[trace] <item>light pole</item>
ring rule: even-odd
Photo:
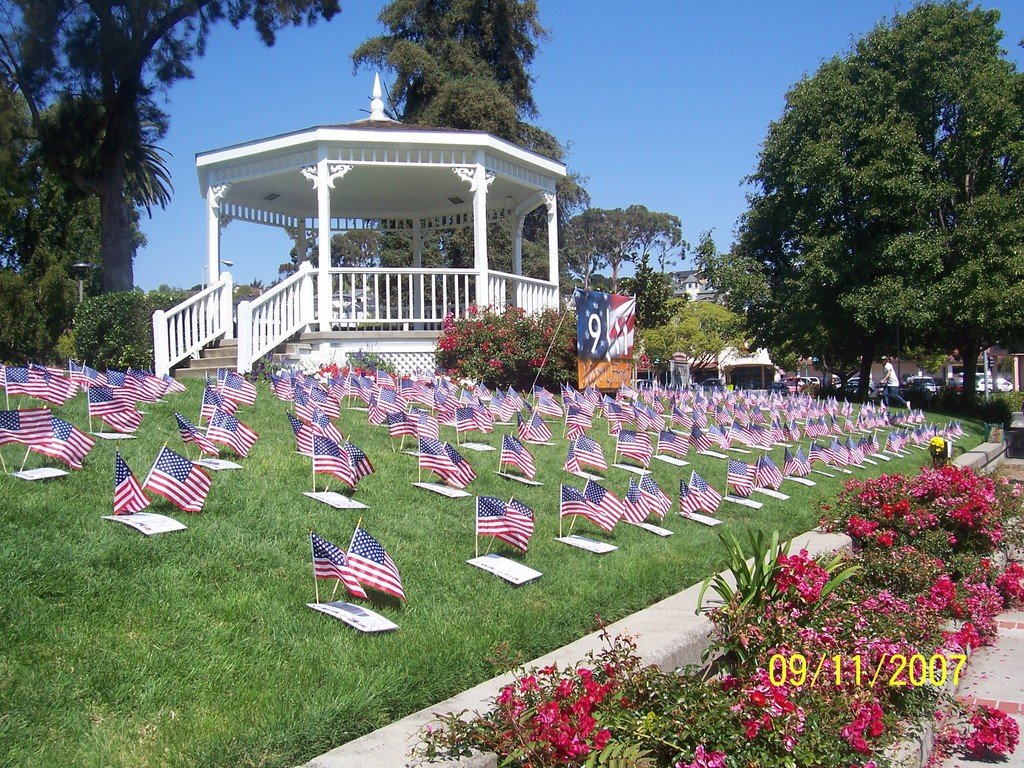
[[[84,282],[91,270],[96,269],[97,265],[85,262],[78,262],[71,265],[71,269],[78,282],[78,303],[80,304],[84,299]]]
[[[208,280],[208,265],[204,265],[202,269],[203,271],[203,276],[202,287],[204,291],[207,286]],[[222,260],[219,262],[229,269],[234,266],[234,262],[231,260]]]

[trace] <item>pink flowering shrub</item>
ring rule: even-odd
[[[1013,561],[996,579],[995,584],[1007,606],[1018,608],[1024,607],[1024,567]]]
[[[527,315],[521,309],[510,307],[500,314],[489,308],[478,310],[471,306],[470,316],[457,320],[450,316],[444,320],[442,333],[437,342],[436,361],[439,368],[455,379],[470,379],[503,388],[510,386],[520,389],[530,386],[540,369],[549,346],[551,350],[540,376],[540,384],[547,385],[576,380],[576,314],[548,310],[536,315]]]
[[[963,746],[966,752],[975,757],[989,759],[1010,754],[1015,750],[1019,740],[1019,726],[1011,716],[987,705],[979,705],[971,716],[969,721],[971,730],[963,741]]]

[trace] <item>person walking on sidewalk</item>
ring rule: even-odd
[[[890,399],[895,400],[904,407],[909,409],[909,403],[899,394],[899,381],[895,370],[889,357],[883,355],[882,360],[884,364],[881,383],[883,388],[883,401],[888,408],[890,404]]]

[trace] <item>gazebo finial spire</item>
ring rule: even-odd
[[[390,120],[384,112],[384,104],[382,98],[382,90],[379,75],[379,73],[375,73],[371,100],[370,105],[370,115],[369,120],[374,121]]]

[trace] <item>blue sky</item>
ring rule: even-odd
[[[712,230],[721,249],[731,244],[735,223],[746,207],[742,179],[752,171],[769,124],[781,114],[786,90],[825,60],[843,51],[881,19],[911,7],[911,3],[873,0],[803,0],[708,2],[656,0],[632,4],[602,0],[539,0],[541,21],[550,33],[532,67],[539,124],[570,147],[567,165],[585,176],[594,207],[613,208],[637,203],[681,217],[685,239],[695,243],[701,231]],[[162,284],[186,286],[201,282],[205,254],[205,215],[194,168],[195,153],[316,125],[349,122],[366,116],[373,72],[353,73],[350,56],[358,44],[381,31],[376,19],[383,2],[342,2],[342,14],[315,27],[283,30],[274,48],[263,47],[250,24],[236,30],[225,24],[213,28],[205,57],[194,62],[195,79],[176,83],[165,96],[171,127],[164,142],[175,187],[173,203],[142,222],[148,243],[135,260],[135,283],[148,290]],[[222,234],[222,256],[235,262],[232,272],[238,281],[273,280],[292,243],[283,235],[264,227],[233,221]],[[981,3],[1001,10],[1005,49],[1023,70],[1024,2]]]

